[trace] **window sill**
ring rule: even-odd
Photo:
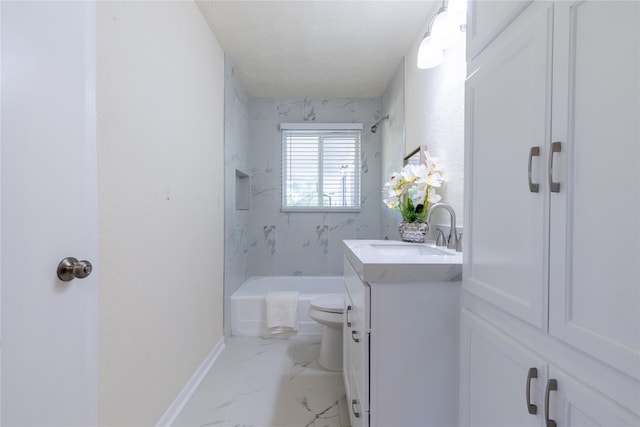
[[[362,208],[352,207],[343,207],[345,208],[337,207],[282,207],[280,212],[309,213],[357,213],[361,212]]]

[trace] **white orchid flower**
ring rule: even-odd
[[[434,172],[430,174],[429,174],[426,179],[426,183],[430,186],[435,187],[440,187],[442,183],[444,180],[442,176],[439,172]]]
[[[440,201],[441,200],[441,196],[436,193],[435,188],[431,187],[430,186],[428,193],[428,198],[427,196],[428,203],[436,203]]]
[[[413,165],[409,164],[404,167],[403,168],[400,174],[402,178],[406,182],[410,183],[414,182],[417,177],[414,173],[413,169]]]
[[[398,190],[391,188],[389,188],[385,193],[384,197],[387,199],[398,199],[400,196],[402,192]]]
[[[439,163],[437,158],[431,157],[429,153],[425,151],[426,164],[418,164],[420,165],[409,164],[403,167],[399,173],[392,174],[389,181],[383,185],[383,201],[386,206],[391,209],[397,209],[402,213],[403,219],[413,222],[417,220],[421,221],[424,217],[424,209],[428,207],[428,204],[436,203],[442,199],[436,192],[436,188],[441,186],[444,180]],[[418,211],[417,207],[423,204],[423,211]]]
[[[412,167],[412,172],[415,177],[417,178],[415,179],[425,181],[429,174],[429,172],[427,168],[424,164],[419,164],[421,165],[411,165]]]
[[[383,201],[385,204],[387,208],[391,208],[391,209],[399,207],[398,206],[399,202],[397,198],[393,198],[395,199],[384,199]]]
[[[432,157],[429,152],[425,150],[423,152],[425,156],[425,162],[427,169],[431,172],[440,172],[442,171],[441,166],[439,162],[439,159],[435,157]]]

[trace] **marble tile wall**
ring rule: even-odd
[[[248,94],[227,57],[225,64],[225,219],[224,303],[225,334],[230,335],[230,296],[249,276],[268,275],[341,275],[343,267],[342,239],[380,239],[381,199],[381,132],[371,133],[370,128],[382,115],[382,99],[292,99],[252,98]],[[314,122],[363,123],[362,146],[362,211],[357,213],[284,213],[280,211],[281,177],[281,134],[278,125],[283,122]],[[250,175],[250,209],[236,209],[236,171]]]
[[[382,186],[394,172],[399,172],[403,165],[403,159],[405,155],[405,121],[405,60],[403,59],[396,70],[387,88],[382,96],[382,109],[384,115],[389,114],[389,119],[382,122],[379,127],[382,138]],[[381,237],[393,240],[399,239],[398,225],[403,221],[399,211],[391,211],[381,203]]]
[[[249,241],[249,275],[341,275],[343,268],[343,253],[341,240],[346,239],[380,239],[381,170],[381,143],[380,132],[374,134],[369,129],[381,115],[381,99],[293,99],[251,98],[249,105],[249,160],[251,172],[251,201]],[[281,212],[281,133],[278,125],[283,122],[363,123],[362,144],[362,210],[358,213],[305,213]]]
[[[249,232],[250,210],[242,210],[236,209],[236,169],[250,176],[250,169],[248,157],[249,150],[248,123],[248,115],[250,98],[246,92],[242,83],[236,74],[232,63],[226,57],[225,64],[225,124],[224,128],[225,186],[225,213],[224,217],[225,225],[224,295],[224,325],[225,335],[230,335],[230,295],[248,278],[249,262]]]

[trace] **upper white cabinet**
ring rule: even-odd
[[[473,64],[467,83],[467,157],[468,179],[466,236],[468,249],[465,265],[465,289],[502,309],[634,377],[640,378],[640,226],[639,126],[640,108],[639,1],[537,2],[526,9]]]
[[[465,289],[540,328],[546,328],[547,311],[548,201],[549,195],[544,170],[550,137],[552,63],[550,50],[553,28],[553,5],[547,2],[543,7],[529,8],[517,32],[505,42],[500,50],[491,54],[467,80],[466,91],[466,126],[467,138],[465,167],[467,175],[465,183],[467,189],[465,234],[467,249],[465,261]],[[537,191],[530,191],[528,184],[528,163],[530,158],[532,171],[531,182],[538,186]],[[537,147],[537,153],[532,153],[532,147]]]
[[[476,57],[531,1],[482,0],[470,2],[469,9],[469,31],[467,31],[467,58],[470,60]]]
[[[554,157],[554,180],[560,183],[559,193],[551,193],[550,240],[550,334],[635,377],[640,378],[640,172],[640,1],[596,2],[582,2],[560,2],[555,5],[552,141],[559,141],[563,150]]]
[[[559,1],[509,2],[501,7],[476,0],[471,6],[465,129],[466,133],[465,160],[465,227],[466,251],[463,269],[463,305],[481,321],[468,321],[463,332],[463,355],[476,354],[462,365],[462,386],[472,391],[462,396],[461,419],[464,425],[487,425],[492,420],[481,402],[489,398],[472,381],[482,375],[481,368],[491,369],[500,386],[515,390],[524,383],[529,364],[549,376],[539,379],[536,386],[555,379],[558,390],[550,390],[547,409],[560,425],[640,425],[640,198],[640,1]],[[526,418],[526,406],[521,406],[514,418],[504,422],[520,424],[519,415],[535,424],[545,422],[543,417]],[[507,372],[518,373],[515,381]]]

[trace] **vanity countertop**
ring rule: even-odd
[[[434,242],[416,243],[388,240],[343,240],[345,248],[345,255],[363,281],[371,283],[430,282],[453,282],[461,280],[462,272],[462,253],[442,247],[436,247]]]

